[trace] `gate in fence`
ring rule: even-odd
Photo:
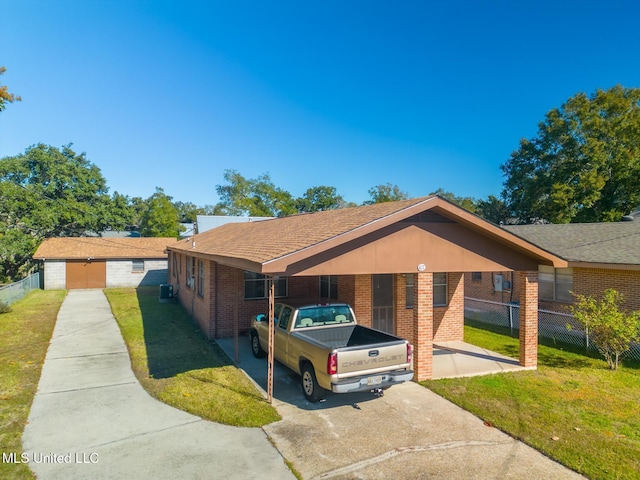
[[[20,281],[0,287],[0,302],[10,305],[14,302],[22,298],[32,290],[40,288],[40,273],[37,272]]]
[[[586,349],[596,349],[591,344],[580,323],[575,320],[572,315],[565,313],[538,309],[538,336],[560,343],[582,346]],[[465,318],[479,322],[509,328],[512,336],[517,336],[519,329],[519,312],[520,308],[517,303],[504,303],[465,297]],[[627,355],[631,359],[640,360],[640,344],[635,344]]]

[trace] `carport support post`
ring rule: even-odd
[[[271,405],[273,398],[273,380],[274,358],[274,333],[275,328],[274,309],[274,301],[275,297],[274,290],[274,283],[272,275],[267,277],[268,291],[268,370],[267,387],[268,401]]]
[[[417,276],[414,286],[413,330],[413,340],[412,342],[414,354],[413,358],[414,378],[415,381],[422,381],[432,378],[433,364],[433,274],[430,272],[421,272],[415,275]]]
[[[532,271],[522,272],[518,272],[520,291],[519,299],[520,303],[519,360],[520,366],[529,367],[537,367],[538,337],[538,271]]]

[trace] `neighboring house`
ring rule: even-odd
[[[204,232],[228,223],[237,223],[252,222],[266,220],[273,218],[274,217],[257,217],[235,216],[202,215],[197,215],[197,233],[204,233]]]
[[[32,257],[43,262],[45,289],[62,289],[132,287],[150,285],[158,285],[167,281],[167,260],[166,245],[176,242],[175,238],[107,238],[85,237],[61,237],[45,239]]]
[[[502,227],[506,230],[565,260],[568,266],[564,268],[556,268],[546,265],[539,266],[539,297],[540,307],[547,310],[564,311],[572,304],[575,294],[599,296],[606,288],[614,288],[625,296],[624,308],[631,310],[640,310],[640,217],[633,221],[598,223],[525,225]],[[498,271],[489,273],[476,272],[467,274],[465,280],[467,296],[487,300],[507,302],[518,300],[519,283],[510,272]]]
[[[248,330],[252,315],[267,312],[273,301],[269,294],[272,286],[275,297],[323,299],[346,302],[352,305],[360,323],[407,338],[414,347],[414,367],[416,380],[432,378],[433,342],[463,339],[464,313],[464,272],[514,271],[522,280],[519,301],[524,307],[520,314],[520,365],[534,368],[537,363],[537,266],[566,267],[565,261],[437,196],[423,198],[297,215],[255,222],[229,223],[169,245],[169,280],[181,304],[193,317],[208,338],[229,337]]]

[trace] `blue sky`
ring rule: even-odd
[[[331,185],[348,201],[362,203],[373,186],[392,182],[415,198],[442,188],[459,196],[482,198],[500,193],[503,181],[500,168],[523,137],[531,138],[547,112],[577,93],[615,86],[640,87],[640,2],[635,0],[583,1],[512,0],[474,1],[283,1],[279,2],[159,0],[0,0],[3,19],[0,29],[0,64],[8,67],[0,82],[24,99],[0,113],[0,157],[22,153],[29,146],[40,142],[59,147],[71,143],[101,169],[112,192],[147,198],[160,186],[175,199],[201,205],[218,203],[215,186],[223,183],[224,169],[235,169],[249,179],[268,172],[276,185],[299,197],[311,186]]]

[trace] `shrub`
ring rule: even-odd
[[[0,314],[7,313],[11,312],[12,310],[10,306],[7,303],[0,301]]]
[[[588,337],[605,358],[610,369],[616,370],[621,357],[629,351],[632,342],[640,341],[640,312],[627,312],[620,310],[619,306],[623,299],[623,295],[614,289],[606,289],[600,301],[590,296],[576,295],[577,301],[571,309],[575,319],[583,326]]]

